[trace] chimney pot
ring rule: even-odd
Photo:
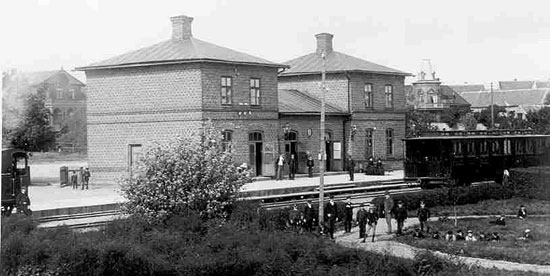
[[[172,39],[175,40],[184,40],[188,39],[192,37],[192,23],[193,19],[194,18],[183,15],[179,15],[181,16],[175,16],[170,18],[172,23]]]
[[[320,55],[321,55],[324,51],[326,55],[330,54],[333,50],[333,45],[332,43],[333,35],[329,33],[320,33],[315,35],[315,36],[317,40],[317,48],[316,53]]]

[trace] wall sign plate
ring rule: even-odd
[[[310,128],[307,129],[307,134],[308,138],[312,136],[312,129]]]

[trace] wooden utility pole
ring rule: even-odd
[[[494,97],[493,88],[493,84],[491,81],[490,85],[491,99],[491,125],[490,129],[494,129]]]
[[[319,167],[320,173],[319,199],[319,215],[318,219],[321,230],[324,220],[324,182],[325,160],[325,104],[325,97],[326,87],[325,83],[326,77],[326,51],[323,51],[321,55],[323,60],[322,76],[321,91],[321,98],[320,131],[320,163]]]

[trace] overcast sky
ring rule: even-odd
[[[194,17],[193,36],[202,40],[277,62],[283,62],[314,51],[315,47],[314,33],[327,32],[334,34],[334,49],[338,51],[383,65],[415,74],[419,72],[422,59],[429,59],[441,80],[446,83],[485,83],[498,80],[547,80],[550,75],[550,1],[351,1],[308,1],[288,0],[266,1],[253,0],[185,1],[43,0],[27,1],[1,0],[0,5],[0,66],[2,70],[14,67],[28,71],[57,69],[63,67],[69,69],[105,59],[168,39],[172,35],[169,17],[183,14]]]

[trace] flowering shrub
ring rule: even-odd
[[[192,139],[181,137],[174,138],[167,144],[155,144],[148,148],[136,169],[144,173],[141,176],[119,180],[122,195],[128,200],[121,209],[130,214],[135,214],[151,222],[163,221],[172,215],[179,215],[197,212],[204,218],[223,217],[227,215],[226,210],[243,184],[249,181],[248,172],[242,170],[233,163],[231,153],[223,150],[220,132],[214,128],[212,122],[207,121],[197,135],[193,135]]]

